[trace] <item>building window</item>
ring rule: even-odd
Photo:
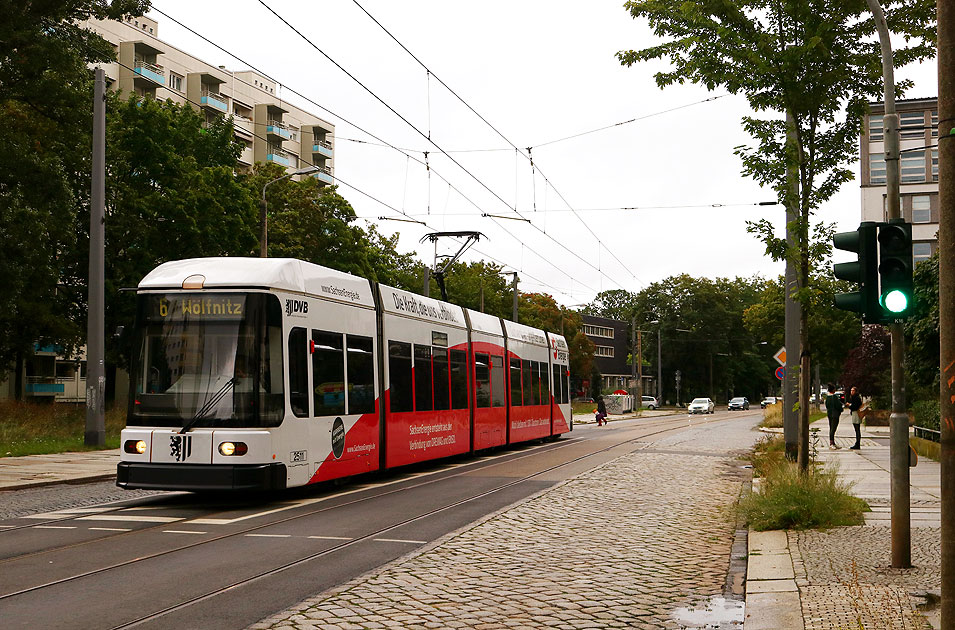
[[[585,335],[593,337],[600,337],[612,339],[614,338],[614,329],[612,328],[584,324],[583,328]]]
[[[931,149],[931,167],[932,181],[938,181],[938,163],[939,165],[938,148]],[[935,129],[936,136],[937,134],[937,126]]]
[[[873,142],[878,141],[882,141],[884,138],[883,116],[869,116],[869,141]]]
[[[182,83],[183,77],[174,73],[170,73],[169,78],[169,88],[177,91],[182,93]]]
[[[610,346],[599,346],[598,344],[595,348],[595,356],[606,357],[614,358],[614,348]]]
[[[878,153],[870,154],[870,184],[886,184],[886,168],[884,158],[884,153]]]
[[[938,111],[934,109],[931,113],[931,133],[932,137],[938,137]]]
[[[912,196],[912,223],[931,223],[931,209],[930,196],[926,195]]]
[[[913,264],[916,265],[919,263],[929,259],[932,255],[930,242],[915,242],[913,245]]]
[[[900,180],[902,183],[925,182],[925,150],[919,150],[917,151],[912,151],[901,154],[901,169]]]
[[[919,111],[915,112],[900,112],[900,137],[903,139],[919,139],[924,137],[924,112]]]

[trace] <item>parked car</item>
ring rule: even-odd
[[[728,410],[747,410],[750,408],[750,404],[747,398],[743,397],[735,397],[729,401],[728,406]]]
[[[768,406],[772,405],[777,403],[777,399],[771,396],[769,397],[765,397],[760,403],[760,407],[764,409]]]
[[[715,404],[710,398],[694,398],[688,406],[688,413],[692,414],[699,413],[705,413],[710,414],[714,413]]]
[[[652,396],[642,396],[641,402],[641,406],[654,410],[660,407],[656,398]]]

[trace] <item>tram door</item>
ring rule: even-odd
[[[374,309],[327,300],[295,296],[296,300],[309,302],[307,308],[286,309],[291,417],[287,417],[277,438],[286,442],[279,452],[288,453],[289,484],[310,483],[372,471],[378,469],[379,439],[376,319]]]

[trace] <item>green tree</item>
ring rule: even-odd
[[[930,259],[916,264],[913,276],[915,293],[913,314],[905,323],[906,348],[906,365],[912,387],[912,400],[937,398],[939,390],[940,342],[939,333],[939,256],[937,251]]]
[[[808,428],[808,386],[810,347],[808,320],[811,300],[808,295],[811,272],[821,242],[810,238],[811,213],[854,176],[849,167],[854,160],[868,101],[882,98],[881,56],[872,19],[863,0],[832,2],[824,0],[747,0],[673,3],[666,0],[630,0],[624,4],[634,18],[645,18],[662,43],[641,50],[618,52],[618,59],[625,65],[667,58],[673,66],[654,75],[660,88],[688,81],[745,95],[752,109],[761,116],[744,117],[743,126],[756,141],[756,147],[742,146],[735,149],[743,164],[742,174],[774,189],[796,219],[787,228],[795,236],[793,248],[775,236],[770,221],[753,222],[748,229],[760,236],[773,259],[788,259],[799,269],[797,298],[804,306],[800,329],[801,377],[800,381],[801,425]],[[904,37],[906,44],[893,52],[896,67],[934,56],[935,9],[933,0],[891,0],[885,3],[889,28]],[[901,81],[897,88],[901,94],[909,84]],[[805,470],[809,462],[801,456],[801,468]],[[805,455],[805,439],[800,452]]]
[[[0,127],[0,225],[4,225],[0,253],[0,291],[6,304],[0,317],[0,370],[14,366],[16,397],[23,393],[22,373],[25,360],[33,353],[35,343],[60,345],[67,353],[81,341],[83,319],[64,288],[67,281],[61,272],[63,259],[76,246],[75,215],[88,199],[90,186],[89,173],[90,122],[92,114],[92,74],[88,64],[112,61],[112,47],[103,39],[78,25],[90,17],[120,19],[126,15],[143,14],[149,3],[134,0],[112,1],[53,1],[38,3],[3,3],[0,25],[0,109],[5,123]]]

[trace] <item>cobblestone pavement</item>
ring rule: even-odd
[[[116,486],[115,480],[77,484],[60,484],[4,491],[0,491],[0,520],[25,516],[31,514],[98,505],[114,501],[128,500],[162,493],[157,491],[137,490],[125,490]]]
[[[251,628],[564,628],[687,628],[672,616],[677,607],[703,607],[708,598],[722,595],[736,526],[723,508],[737,499],[743,478],[735,452],[747,449],[757,437],[751,429],[756,420],[750,417],[722,425],[720,430],[705,426],[668,440],[650,444],[453,533],[416,552],[260,622]]]
[[[891,528],[882,526],[836,527],[827,531],[789,531],[788,536],[793,556],[796,582],[800,589],[806,630],[857,628],[859,619],[866,630],[919,629],[932,627],[914,609],[925,600],[909,594],[937,590],[940,583],[940,528],[913,528],[912,569],[891,569]]]

